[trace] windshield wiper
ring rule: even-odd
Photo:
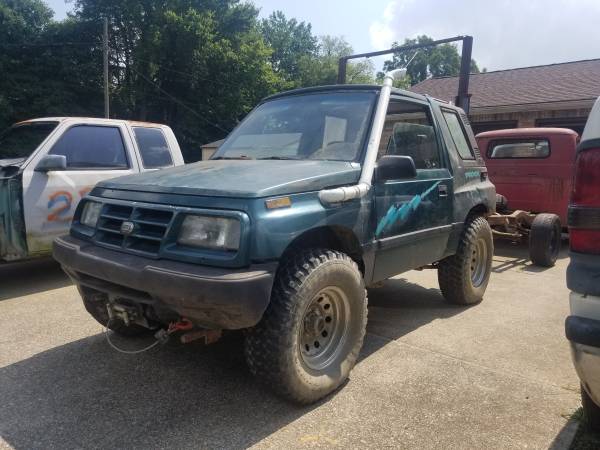
[[[259,160],[297,160],[301,159],[296,157],[280,156],[270,156],[266,157],[256,158]]]

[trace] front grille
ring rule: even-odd
[[[114,204],[104,204],[96,229],[95,241],[110,247],[117,247],[121,249],[153,256],[157,256],[163,239],[174,216],[173,211],[161,209]],[[135,225],[133,231],[129,234],[122,233],[121,228],[124,222],[131,222]]]

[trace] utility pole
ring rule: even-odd
[[[103,52],[104,74],[104,112],[105,118],[110,118],[109,97],[109,65],[108,54],[109,50],[108,35],[108,18],[104,18],[103,41]]]

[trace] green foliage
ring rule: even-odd
[[[337,83],[338,65],[338,61],[340,57],[347,56],[353,53],[353,49],[343,38],[330,36],[326,35],[319,38],[319,44],[318,49],[314,54],[302,56],[299,60],[299,64],[300,74],[298,80],[298,86],[304,86],[330,85]],[[349,62],[347,69],[347,83],[362,84],[374,83],[372,62],[365,60],[358,62]]]
[[[200,158],[200,145],[224,137],[260,99],[275,92],[296,87],[336,83],[338,58],[352,53],[350,45],[341,38],[326,36],[319,39],[313,35],[310,24],[287,18],[279,11],[260,21],[255,5],[237,0],[74,0],[74,9],[64,21],[54,21],[52,12],[42,0],[0,0],[0,129],[27,118],[60,115],[103,116],[102,24],[105,16],[109,23],[111,117],[165,123],[173,128],[188,161]],[[348,82],[371,83],[373,70],[369,61],[349,63],[347,74]]]
[[[299,22],[295,19],[287,19],[283,12],[279,11],[275,11],[267,18],[262,20],[260,26],[261,32],[266,43],[272,50],[271,61],[272,66],[275,72],[280,74],[287,81],[292,81],[297,80],[300,75],[301,69],[299,61],[303,58],[315,56],[318,49],[318,40],[312,33],[311,25],[304,22]]]
[[[386,72],[398,68],[407,67],[407,78],[397,83],[402,87],[407,87],[418,83],[430,77],[455,76],[459,74],[460,68],[460,56],[456,47],[454,44],[443,44],[438,46],[422,48],[417,50],[400,51],[394,54],[392,59],[384,62],[384,71],[377,74],[380,80]],[[423,35],[413,39],[406,39],[402,45],[395,42],[393,48],[402,46],[418,44],[427,44],[434,41],[431,37]],[[479,69],[476,62],[472,59],[471,64],[471,73],[479,73]]]

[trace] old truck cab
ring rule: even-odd
[[[495,185],[498,193],[506,198],[510,209],[528,211],[534,213],[552,213],[558,216],[563,227],[567,225],[567,212],[571,190],[576,150],[580,136],[573,130],[561,128],[521,128],[498,130],[480,133],[476,137],[479,147],[488,167],[490,179]]]
[[[68,232],[78,202],[100,181],[124,175],[144,172],[183,164],[183,159],[176,138],[169,127],[157,124],[90,118],[77,118],[59,117],[35,119],[17,123],[0,135],[0,263],[50,255],[53,238]]]

